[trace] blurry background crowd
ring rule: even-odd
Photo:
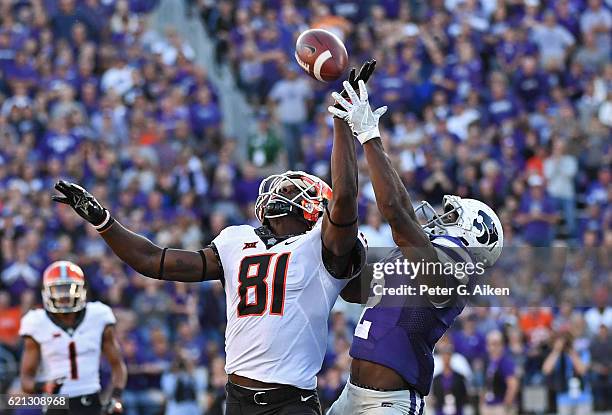
[[[487,202],[501,217],[508,247],[492,277],[514,290],[509,298],[492,299],[491,307],[469,307],[438,347],[437,368],[429,411],[458,415],[465,403],[486,413],[509,399],[521,407],[521,412],[562,412],[569,408],[611,409],[612,311],[608,294],[612,280],[612,3],[601,0],[266,0],[184,0],[185,20],[203,25],[214,51],[208,70],[196,64],[196,44],[171,27],[159,32],[148,26],[158,0],[0,0],[0,392],[19,389],[16,377],[21,342],[17,335],[20,315],[40,303],[41,272],[52,260],[71,259],[85,269],[91,298],[111,304],[118,318],[117,328],[130,373],[124,399],[129,414],[159,414],[165,402],[167,413],[220,414],[226,378],[223,369],[224,294],[219,283],[191,285],[162,283],[134,274],[111,255],[95,231],[65,207],[50,204],[53,183],[61,178],[84,184],[123,224],[165,246],[198,249],[207,244],[227,225],[255,222],[253,205],[262,176],[289,168],[305,170],[328,180],[332,138],[331,119],[326,110],[329,92],[340,87],[311,81],[293,62],[295,36],[310,26],[332,30],[344,40],[354,67],[373,56],[379,63],[368,87],[373,105],[388,105],[383,134],[387,149],[414,200],[439,204],[447,192]],[[330,320],[329,348],[318,384],[325,407],[336,399],[347,378],[348,352],[359,309],[339,302]],[[229,114],[219,105],[225,91],[209,81],[210,70],[228,70],[252,109],[253,124],[241,140],[226,134],[222,124]],[[389,227],[380,220],[364,163],[360,156],[360,210],[362,229],[372,247],[392,246]]]

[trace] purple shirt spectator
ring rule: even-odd
[[[502,356],[498,358],[488,360],[485,371],[485,401],[487,405],[494,405],[503,403],[505,393],[507,386],[507,378],[515,375],[515,366],[513,361],[509,354],[505,353]]]
[[[525,217],[522,231],[522,235],[526,242],[533,246],[549,246],[552,239],[553,227],[551,221],[551,216],[555,215],[556,211],[553,203],[549,197],[545,194],[542,177],[537,176],[533,176],[529,179],[531,188],[529,192],[525,193],[520,203],[519,212]]]

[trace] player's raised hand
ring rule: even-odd
[[[55,188],[64,196],[55,195],[51,196],[53,201],[69,205],[74,209],[77,214],[90,223],[100,232],[109,227],[112,223],[112,219],[109,212],[86,190],[80,186],[76,184],[61,180],[56,183]]]
[[[367,89],[363,80],[358,80],[359,96],[347,80],[343,84],[344,88],[348,95],[350,102],[336,92],[332,92],[332,96],[343,109],[339,109],[334,106],[328,107],[328,111],[335,116],[345,120],[349,125],[352,132],[362,144],[373,138],[380,137],[379,124],[380,117],[387,111],[386,105],[372,112],[368,99]]]
[[[349,75],[348,80],[349,83],[353,89],[358,89],[358,80],[363,80],[364,83],[367,83],[375,69],[377,62],[374,58],[363,63],[357,75],[356,69],[352,68]],[[345,99],[348,98],[348,92],[344,88],[341,94]],[[335,107],[342,110],[342,107],[336,102]]]

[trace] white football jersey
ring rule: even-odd
[[[44,309],[31,310],[22,317],[19,335],[32,337],[40,346],[41,358],[37,381],[49,381],[64,378],[59,394],[66,394],[70,397],[92,394],[100,390],[99,370],[103,331],[108,324],[115,324],[116,320],[110,307],[100,302],[87,302],[83,319],[72,333],[67,332],[52,321]]]
[[[321,220],[307,233],[289,238],[268,248],[250,225],[234,226],[224,229],[214,241],[224,272],[224,285],[227,303],[226,352],[226,372],[265,382],[285,384],[305,389],[314,389],[316,385],[316,376],[322,365],[328,338],[328,319],[330,311],[340,292],[348,284],[349,279],[336,279],[326,270],[322,258]]]

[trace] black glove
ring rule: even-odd
[[[359,91],[358,81],[363,80],[367,85],[367,82],[374,71],[377,63],[375,59],[372,59],[365,62],[360,69],[358,74],[356,74],[356,69],[352,68],[348,77],[348,81],[355,91]],[[343,89],[341,96],[346,99],[348,99],[348,95],[347,91]],[[340,104],[336,103],[334,106],[339,109],[344,111],[344,108]]]
[[[51,196],[53,201],[69,205],[74,209],[77,214],[90,223],[100,232],[105,230],[112,225],[114,221],[110,215],[109,211],[102,206],[90,193],[80,186],[76,184],[60,180],[55,184],[55,189],[62,193],[64,196],[55,195]]]

